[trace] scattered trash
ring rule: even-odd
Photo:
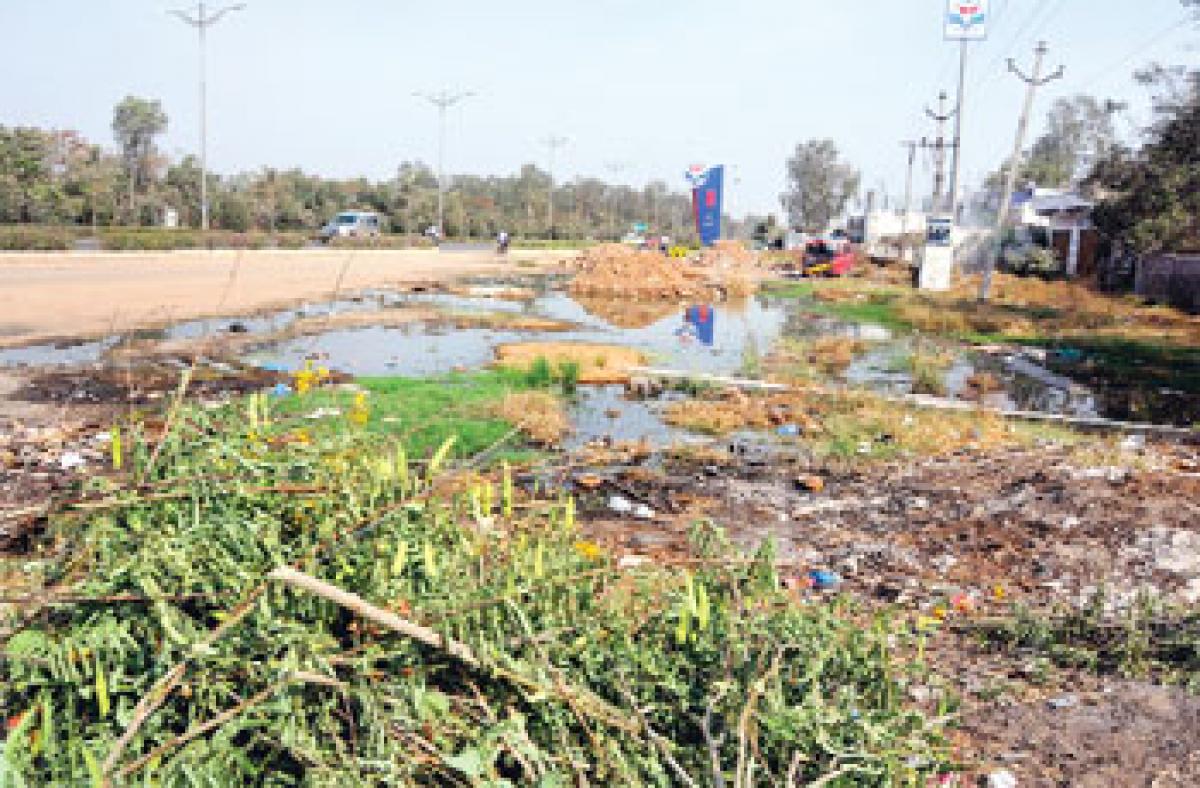
[[[1047,700],[1047,705],[1052,709],[1059,710],[1073,707],[1077,705],[1079,701],[1077,696],[1071,694],[1058,697]]]
[[[330,407],[320,407],[305,416],[305,418],[312,420],[317,420],[325,418],[337,417],[341,415],[342,413],[341,409]]]
[[[80,453],[72,451],[67,451],[59,458],[58,465],[64,470],[71,470],[79,468],[86,465],[86,461]]]
[[[814,475],[806,475],[796,478],[795,483],[797,489],[817,493],[822,492],[825,487],[825,482],[822,477]]]
[[[628,514],[632,512],[634,508],[634,504],[627,499],[618,495],[614,495],[609,498],[607,503],[609,510],[619,514]]]
[[[1011,771],[1005,770],[1000,770],[995,772],[990,773],[987,778],[987,788],[1015,788],[1018,784],[1017,778]]]
[[[636,518],[644,520],[649,520],[655,518],[655,513],[653,509],[644,504],[639,504],[634,508],[633,513]]]
[[[840,576],[832,572],[821,570],[813,570],[808,573],[808,577],[811,581],[814,588],[818,590],[832,590],[841,584],[842,580]]]
[[[645,556],[631,554],[620,557],[617,565],[619,569],[627,569],[639,567],[653,563],[651,559]]]
[[[277,383],[271,390],[272,395],[276,397],[284,397],[290,395],[293,391],[291,387],[284,383]]]
[[[780,437],[797,437],[800,433],[800,426],[794,423],[790,423],[779,426],[776,431]]]
[[[1128,435],[1120,441],[1120,448],[1124,451],[1129,451],[1131,452],[1140,451],[1146,447],[1146,435],[1139,433]]]

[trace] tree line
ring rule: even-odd
[[[100,227],[161,225],[167,209],[176,210],[181,226],[197,227],[200,222],[200,165],[195,155],[172,161],[161,152],[155,141],[167,130],[168,118],[159,101],[128,96],[114,110],[112,125],[115,148],[110,150],[71,131],[0,126],[0,224],[50,224]],[[437,222],[437,175],[421,161],[406,161],[386,180],[326,178],[297,169],[266,168],[227,176],[209,172],[208,187],[212,227],[240,231],[314,231],[342,210],[357,209],[378,211],[394,233],[419,233]],[[695,236],[691,194],[671,189],[664,181],[653,181],[643,187],[607,183],[601,179],[582,177],[554,186],[554,237],[576,239],[621,237],[636,223],[646,223],[652,230],[687,242]],[[445,233],[453,237],[491,237],[503,229],[518,238],[549,238],[550,173],[531,163],[505,176],[448,175],[445,202]]]

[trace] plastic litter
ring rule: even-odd
[[[292,392],[292,388],[286,384],[282,383],[277,383],[271,390],[271,394],[276,397],[284,397],[290,395]]]
[[[609,510],[619,514],[628,514],[632,512],[634,507],[633,503],[621,496],[614,495],[609,498],[607,503]]]
[[[59,459],[59,466],[64,470],[72,470],[84,466],[87,462],[79,452],[69,451],[63,454]]]
[[[1018,784],[1017,778],[1011,771],[1005,770],[999,770],[988,775],[986,785],[990,788],[1016,788]]]
[[[837,587],[842,581],[841,577],[835,573],[823,570],[813,570],[808,573],[808,577],[816,590],[829,590]]]
[[[800,433],[799,425],[792,423],[779,426],[776,431],[779,436],[784,437],[797,437]]]
[[[1066,695],[1050,699],[1046,702],[1051,709],[1059,710],[1073,707],[1077,705],[1079,701],[1077,696],[1073,695]]]
[[[633,513],[636,518],[644,520],[649,520],[655,518],[655,513],[653,509],[644,504],[639,504],[634,508]]]

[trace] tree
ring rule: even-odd
[[[1112,120],[1113,114],[1124,106],[1113,102],[1104,102],[1083,94],[1056,100],[1047,115],[1047,131],[1036,140],[1022,170],[1020,181],[1031,181],[1042,186],[1059,187],[1066,186],[1076,180],[1080,167],[1107,156],[1115,143],[1116,135]]]
[[[121,151],[129,187],[129,209],[132,214],[135,210],[135,198],[138,187],[148,184],[152,180],[155,157],[154,138],[166,131],[168,119],[159,101],[128,96],[114,108],[112,128],[116,142]]]
[[[860,173],[850,165],[840,161],[836,145],[831,139],[809,141],[797,145],[794,154],[786,163],[788,190],[780,197],[790,225],[799,230],[818,232],[825,230],[832,220],[841,213],[852,196],[857,192],[860,181]]]
[[[1136,80],[1154,90],[1153,103],[1155,119],[1140,150],[1132,151],[1116,147],[1094,169],[1089,181],[1105,194],[1094,211],[1094,222],[1107,241],[1140,253],[1158,250],[1200,250],[1200,69],[1184,66],[1166,67],[1156,64],[1135,73]],[[1200,19],[1200,0],[1182,0],[1184,6],[1196,8]]]
[[[1109,195],[1095,208],[1094,221],[1106,238],[1136,251],[1200,249],[1200,70],[1194,70],[1182,82],[1177,71],[1169,84],[1161,83],[1165,90],[1156,101],[1157,120],[1150,130],[1147,143],[1138,151],[1115,150],[1095,168],[1090,180]]]

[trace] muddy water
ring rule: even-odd
[[[781,336],[807,340],[836,335],[864,341],[866,348],[839,378],[847,384],[898,395],[912,391],[912,380],[904,360],[919,349],[912,336],[897,336],[878,325],[845,322],[815,313],[807,302],[759,297],[736,303],[669,305],[638,305],[622,302],[574,299],[561,290],[561,280],[541,278],[519,280],[475,280],[468,295],[369,291],[356,297],[306,305],[257,316],[186,321],[148,334],[170,340],[230,331],[264,333],[280,329],[297,319],[334,313],[422,305],[458,312],[502,312],[534,315],[570,322],[578,328],[551,334],[479,328],[459,329],[420,324],[395,327],[344,329],[288,340],[255,353],[248,359],[260,365],[296,369],[310,359],[351,374],[425,376],[488,365],[497,344],[544,339],[621,344],[643,351],[652,366],[719,375],[748,374]],[[954,357],[942,376],[947,396],[973,398],[969,382],[977,373],[988,372],[1000,387],[981,398],[987,406],[1082,415],[1124,415],[1125,402],[1107,407],[1105,397],[1051,374],[1027,356],[983,354],[966,348],[941,346]],[[615,387],[584,389],[573,408],[579,439],[608,435],[617,440],[644,437],[660,443],[684,437],[658,419],[663,402],[629,403]],[[0,365],[79,365],[95,363],[124,336],[70,345],[44,345],[0,351]],[[488,297],[494,289],[519,286],[533,290],[533,299],[518,301]],[[1150,420],[1163,419],[1150,402],[1141,412]]]

